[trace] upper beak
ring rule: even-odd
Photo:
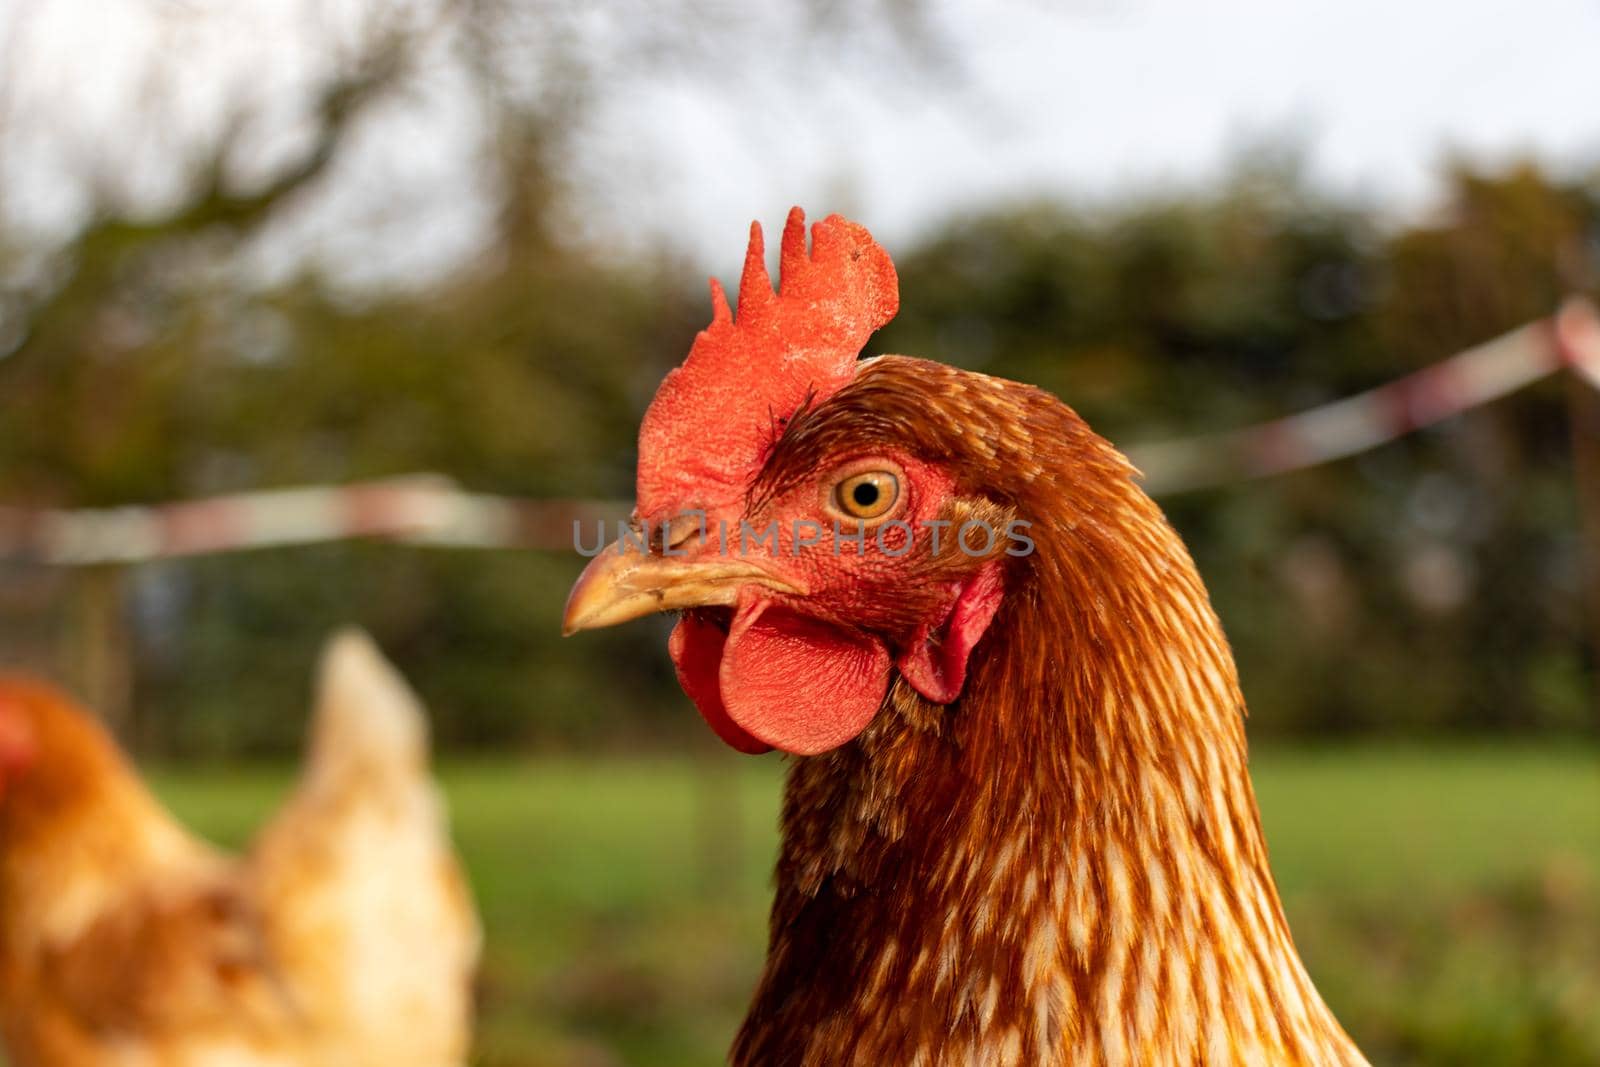
[[[570,591],[563,619],[563,635],[614,625],[654,613],[698,607],[736,605],[740,587],[753,582],[784,593],[803,594],[804,590],[747,560],[722,556],[693,558],[682,555],[656,555],[612,543],[591,561]]]

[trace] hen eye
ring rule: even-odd
[[[869,471],[853,475],[837,484],[834,492],[835,504],[844,515],[863,520],[871,520],[887,514],[897,501],[899,494],[899,481],[895,475],[887,471]]]

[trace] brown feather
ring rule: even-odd
[[[1031,521],[1035,553],[1005,560],[1006,600],[973,655],[965,694],[950,706],[932,706],[897,679],[872,726],[842,749],[795,762],[788,780],[767,966],[731,1060],[740,1067],[803,1065],[1364,1063],[1315,990],[1295,951],[1270,872],[1246,763],[1242,700],[1230,651],[1192,561],[1125,459],[1055,398],[1029,387],[899,356],[864,363],[852,384],[789,421],[767,461],[759,485],[771,493],[829,462],[889,449],[941,464],[954,474],[963,507]],[[977,562],[950,555],[921,561],[925,574]]]

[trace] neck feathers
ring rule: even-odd
[[[965,697],[951,707],[931,707],[900,680],[869,731],[841,750],[795,763],[788,786],[767,969],[733,1055],[734,1064],[872,1064],[1363,1063],[1323,1004],[1298,960],[1273,882],[1246,767],[1242,700],[1229,650],[1193,563],[1157,508],[1129,479],[1124,461],[1056,401],[1066,419],[1073,461],[1034,471],[1018,512],[1034,520],[1035,555],[1015,562],[1000,615],[974,655]]]

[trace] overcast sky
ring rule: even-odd
[[[935,22],[959,59],[960,79],[924,74],[919,80],[864,67],[823,53],[783,66],[770,79],[729,83],[708,56],[702,70],[619,83],[584,143],[597,233],[671,234],[708,270],[730,272],[752,216],[777,225],[788,206],[850,211],[896,244],[951,212],[1012,196],[1046,194],[1091,199],[1206,181],[1244,145],[1273,136],[1298,140],[1317,180],[1388,210],[1425,211],[1443,162],[1452,151],[1487,160],[1528,152],[1562,168],[1600,163],[1600,0],[1542,0],[1518,5],[1483,0],[1089,0],[935,5]],[[309,35],[290,0],[52,0],[39,10],[26,54],[0,52],[22,84],[12,103],[34,121],[33,155],[51,158],[52,145],[125,136],[145,146],[141,164],[158,190],[164,131],[132,129],[121,110],[155,70],[165,69],[190,87],[186,119],[176,125],[199,130],[223,111],[218,101],[264,84],[289,87],[318,68],[319,41],[340,19],[326,19]],[[352,168],[342,210],[401,214],[409,253],[382,257],[392,270],[451,262],[471,249],[488,215],[474,207],[467,115],[451,106],[447,81],[396,121],[405,136],[370,139],[364,163]],[[20,203],[41,217],[64,216],[73,205],[72,176],[83,166],[70,151],[46,163],[0,159],[11,211]],[[303,225],[300,240],[330,257],[371,259],[358,249],[340,249],[342,228],[314,215]],[[0,14],[15,15],[29,0],[0,0]],[[778,38],[763,46],[782,51],[795,45]],[[292,131],[278,136],[285,152],[293,151]]]
[[[950,210],[1018,194],[1104,195],[1199,181],[1217,173],[1242,145],[1270,134],[1298,139],[1318,180],[1399,210],[1423,210],[1451,151],[1491,160],[1529,151],[1561,167],[1600,162],[1600,0],[1550,0],[1519,4],[1478,0],[1101,0],[1096,3],[941,5],[940,21],[965,62],[975,91],[898,91],[863,73],[824,74],[775,114],[753,114],[743,101],[687,84],[633,91],[608,116],[613,144],[635,143],[640,175],[614,209],[622,214],[684,218],[724,249],[748,215],[774,220],[790,202],[849,207],[890,236],[902,236]]]

